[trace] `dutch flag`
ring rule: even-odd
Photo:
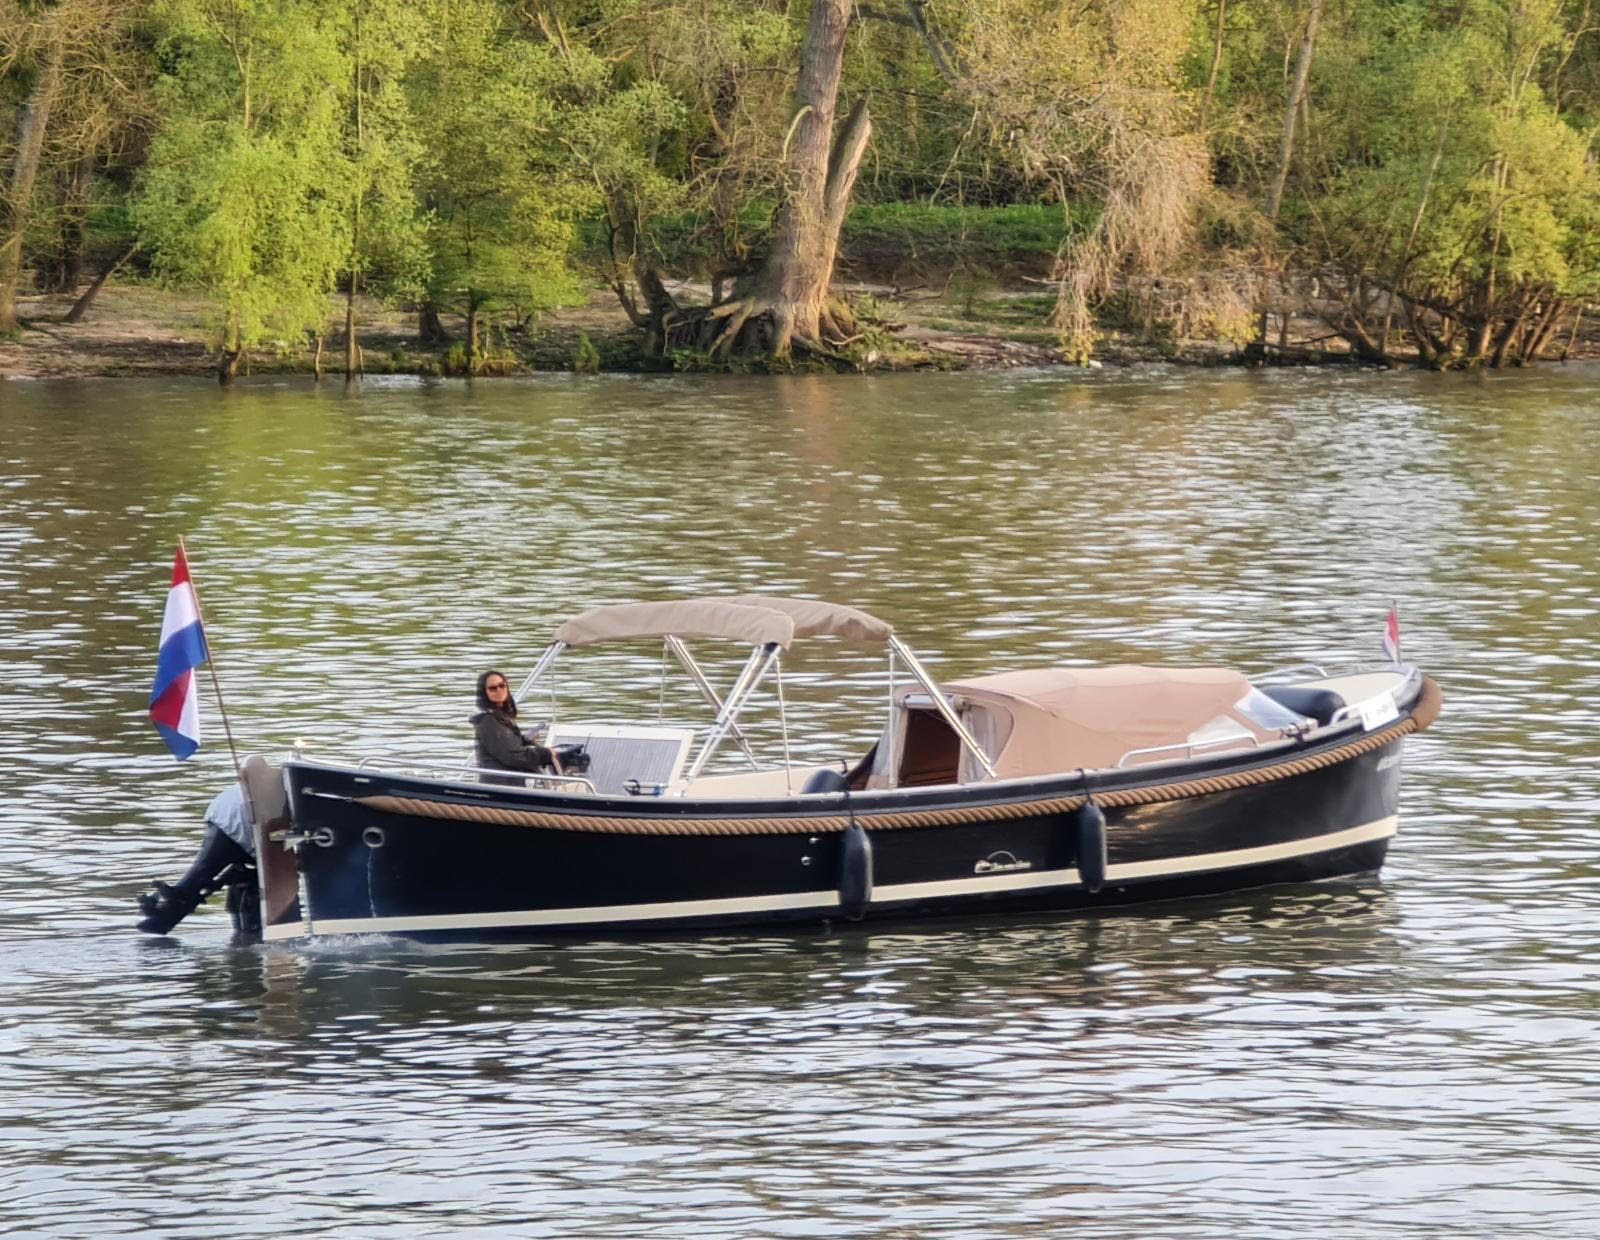
[[[149,715],[160,736],[178,760],[187,759],[200,745],[198,695],[192,670],[206,663],[208,654],[196,596],[191,583],[185,553],[180,543],[175,562],[162,625],[157,670],[151,695]]]
[[[1400,633],[1397,606],[1392,603],[1387,615],[1385,631],[1382,643],[1384,653],[1391,663],[1398,665],[1401,659]]]

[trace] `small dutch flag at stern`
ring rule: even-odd
[[[1387,614],[1386,625],[1382,643],[1384,654],[1393,664],[1399,664],[1401,660],[1401,645],[1397,606],[1392,602]]]
[[[188,758],[200,745],[198,694],[193,671],[207,662],[208,653],[196,596],[191,582],[185,553],[180,543],[175,561],[161,629],[158,664],[150,699],[149,716],[164,742],[179,761]]]

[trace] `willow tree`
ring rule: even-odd
[[[213,294],[220,306],[218,378],[226,384],[236,375],[246,350],[269,340],[285,348],[326,325],[329,292],[352,254],[349,161],[343,152],[347,67],[327,6],[310,0],[168,0],[159,7],[166,24],[162,62],[171,67],[156,87],[165,116],[152,144],[137,207],[137,222],[163,276]]]
[[[1063,208],[1068,229],[1054,269],[1058,300],[1052,318],[1068,355],[1086,359],[1095,340],[1094,308],[1128,275],[1164,272],[1190,241],[1196,206],[1210,188],[1208,155],[1193,120],[1193,103],[1182,76],[1196,17],[1196,0],[1125,0],[1118,4],[1040,5],[1022,0],[962,0],[943,11],[948,24],[942,33],[929,27],[920,5],[912,5],[937,61],[952,84],[986,122],[993,141],[1014,153],[1030,176],[1044,185]]]
[[[666,321],[680,309],[669,290],[654,226],[666,214],[706,198],[689,190],[690,172],[683,154],[690,109],[685,99],[695,84],[718,72],[715,52],[694,59],[691,31],[713,29],[705,24],[663,19],[651,4],[622,4],[601,23],[551,6],[539,12],[529,32],[541,38],[554,73],[548,82],[551,111],[545,133],[559,153],[555,158],[592,186],[605,234],[604,276],[633,324],[644,331],[643,355],[659,359],[664,351]]]
[[[350,175],[343,192],[348,206],[350,251],[345,260],[345,373],[347,380],[361,369],[356,302],[358,290],[376,276],[378,290],[396,298],[414,298],[420,290],[427,270],[424,231],[415,192],[415,173],[421,159],[421,146],[405,85],[406,73],[434,51],[437,28],[430,12],[413,0],[346,0],[328,5],[325,12],[337,31],[346,64],[347,102],[344,117],[344,150]]]

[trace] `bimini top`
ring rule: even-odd
[[[992,757],[998,779],[1113,766],[1129,751],[1249,735],[1263,741],[1278,739],[1279,733],[1261,725],[1238,708],[1251,694],[1252,685],[1244,674],[1228,669],[1180,669],[1123,665],[1106,667],[1021,670],[951,682],[943,685],[978,741]]]
[[[786,650],[796,637],[832,636],[854,641],[886,643],[893,631],[890,625],[856,609],[814,600],[747,595],[729,597],[597,606],[565,622],[554,634],[555,640],[573,648],[623,640],[670,637],[726,639],[753,645],[775,644]]]

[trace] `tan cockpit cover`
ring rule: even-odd
[[[755,595],[740,595],[727,600],[732,603],[770,608],[788,614],[794,621],[794,637],[799,638],[830,636],[849,641],[872,643],[885,643],[894,632],[891,625],[858,609],[816,600]]]
[[[554,639],[574,648],[619,640],[667,637],[725,639],[758,646],[771,642],[787,650],[796,632],[796,622],[788,615],[772,608],[719,600],[701,599],[597,606],[565,622],[554,634]]]
[[[1128,751],[1184,743],[1195,730],[1224,715],[1261,740],[1276,739],[1276,734],[1265,730],[1232,708],[1251,690],[1244,674],[1226,669],[1180,669],[1121,665],[1097,668],[1056,668],[1016,671],[946,683],[942,687],[961,711],[987,714],[987,720],[970,719],[969,727],[987,741],[999,779],[1114,766]],[[1186,756],[1181,750],[1143,760]]]

